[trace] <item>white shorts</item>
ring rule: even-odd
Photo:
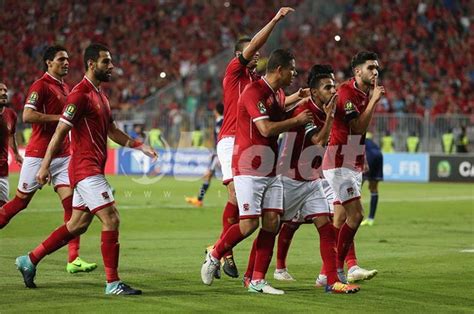
[[[357,171],[352,170],[347,168],[333,168],[335,169],[323,170],[324,175],[334,192],[335,197],[334,202],[336,204],[345,204],[356,199],[360,199],[361,195],[362,177],[362,173]]]
[[[217,144],[217,153],[218,157],[221,167],[223,178],[223,184],[227,184],[233,180],[232,167],[232,160],[235,137],[223,137]]]
[[[0,177],[0,201],[2,201],[7,202],[9,199],[9,186],[8,177]]]
[[[290,221],[296,219],[306,221],[318,216],[329,216],[330,212],[327,200],[320,180],[308,181],[299,181],[283,176],[282,179],[284,191],[284,214],[281,221]]]
[[[334,192],[330,185],[329,184],[326,179],[322,179],[321,182],[322,187],[328,203],[329,208],[331,215],[334,215],[334,196],[335,198]]]
[[[43,158],[29,157],[25,157],[22,164],[18,186],[18,191],[25,194],[32,193],[43,187],[36,181],[36,175],[41,165]],[[60,187],[70,186],[69,178],[68,173],[68,168],[70,157],[69,156],[65,157],[61,157],[53,159],[50,166],[50,170],[52,178],[52,183],[55,190]]]
[[[283,212],[283,187],[280,176],[272,177],[260,177],[254,176],[240,175],[234,177],[234,182],[239,212],[240,219],[261,217],[262,211],[273,211],[282,214]]]
[[[73,209],[88,211],[94,213],[104,208],[114,204],[114,199],[111,188],[104,175],[96,175],[94,176],[88,177],[78,182],[74,188],[73,199]]]

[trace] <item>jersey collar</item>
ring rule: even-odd
[[[64,83],[64,81],[62,80],[60,80],[56,78],[47,72],[45,72],[45,76],[49,79],[51,79],[58,83],[58,84],[63,85]]]
[[[84,80],[85,78],[93,88],[99,93],[100,91],[100,89],[94,85],[92,81],[91,80],[86,77],[88,76],[84,76]]]
[[[353,79],[353,83],[352,83],[355,90],[359,91],[360,92],[366,96],[368,95],[363,91],[357,87],[356,81],[354,77]]]
[[[311,96],[310,99],[310,100],[312,104],[313,104],[316,109],[324,113],[324,111],[316,104],[312,98]]]
[[[276,93],[271,86],[263,76],[262,79],[266,84],[272,92],[273,94],[277,94]]]

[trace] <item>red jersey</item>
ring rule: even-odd
[[[333,125],[330,132],[329,143],[323,161],[323,170],[343,167],[358,171],[363,171],[365,148],[365,134],[351,134],[349,123],[352,119],[356,118],[365,111],[369,101],[369,96],[356,87],[355,78],[343,83],[338,89],[338,97]]]
[[[313,121],[301,126],[291,129],[285,136],[282,143],[281,158],[279,164],[279,172],[283,175],[295,180],[302,181],[312,181],[322,177],[321,163],[324,152],[323,148],[313,144],[311,138],[314,134],[319,132],[324,126],[326,118],[325,112],[316,105],[310,97],[298,105],[292,113],[293,118],[305,110],[309,110],[312,114]]]
[[[237,127],[232,161],[233,175],[250,175],[263,177],[267,176],[270,177],[276,175],[275,166],[276,166],[278,147],[278,136],[264,137],[254,123],[265,118],[271,121],[280,121],[284,120],[284,107],[285,95],[282,89],[275,92],[263,78],[259,80],[251,83],[245,88],[238,102],[238,108]]]
[[[245,87],[250,83],[257,80],[259,78],[257,74],[247,68],[248,61],[243,58],[243,56],[232,58],[227,67],[223,80],[223,89],[224,119],[218,138],[219,140],[225,137],[234,137],[236,133],[236,124],[238,112],[237,106],[238,100]]]
[[[59,115],[63,112],[67,96],[70,91],[69,86],[63,82],[55,78],[46,72],[42,77],[33,83],[28,92],[25,108],[30,108],[44,114]],[[49,143],[57,127],[57,122],[41,124],[32,123],[32,134],[29,142],[26,148],[25,156],[32,157],[43,158],[46,152]],[[55,157],[63,157],[69,155],[69,137],[66,137],[63,144]]]
[[[69,164],[69,176],[72,188],[81,180],[91,176],[104,174],[104,172],[107,156],[107,140],[109,124],[113,122],[111,111],[108,100],[104,94],[97,88],[85,76],[83,80],[74,87],[67,99],[67,104],[60,121],[72,126],[71,135],[72,139],[71,141],[72,153],[71,160]]]
[[[8,176],[8,157],[9,137],[15,134],[16,130],[17,115],[11,108],[4,107],[3,111],[2,113],[0,109],[0,177],[4,177]]]

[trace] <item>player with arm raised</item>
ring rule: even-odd
[[[235,57],[228,63],[222,83],[223,89],[224,117],[223,124],[218,136],[217,153],[221,166],[223,177],[223,184],[226,185],[228,192],[228,199],[223,211],[222,222],[222,231],[220,236],[221,238],[231,226],[239,222],[239,212],[236,199],[232,173],[232,155],[234,146],[237,124],[238,107],[237,103],[241,94],[246,86],[250,83],[255,81],[259,78],[255,71],[256,66],[260,55],[259,50],[266,42],[274,28],[285,16],[294,11],[291,7],[282,7],[269,23],[267,23],[253,38],[245,37],[240,39],[236,42],[234,51]],[[224,272],[231,277],[237,278],[239,275],[231,250],[223,256],[224,261],[223,266]]]
[[[280,176],[276,176],[277,146],[278,135],[296,126],[305,124],[312,120],[309,110],[302,111],[298,116],[284,120],[284,104],[285,96],[282,88],[290,85],[296,73],[294,56],[286,50],[276,49],[270,56],[265,77],[248,85],[239,99],[237,126],[232,164],[240,220],[238,224],[232,225],[216,244],[213,250],[207,254],[206,259],[201,269],[202,282],[208,285],[212,284],[214,272],[219,268],[219,261],[224,255],[228,251],[255,231],[260,225],[260,216],[262,220],[262,226],[256,240],[255,264],[251,282],[248,288],[250,292],[255,292],[273,294],[281,294],[285,292],[272,287],[264,280],[272,255],[275,238],[279,228],[279,217],[283,211],[283,189]]]

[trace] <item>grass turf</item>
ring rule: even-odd
[[[285,290],[285,296],[256,295],[248,293],[241,285],[241,281],[224,276],[210,287],[202,285],[200,278],[200,268],[205,247],[213,242],[220,233],[221,212],[226,200],[226,192],[218,181],[213,181],[202,208],[194,208],[184,203],[184,195],[196,195],[201,183],[165,178],[151,185],[139,185],[134,177],[116,176],[108,178],[117,191],[115,196],[121,216],[121,241],[120,275],[124,281],[144,291],[143,296],[133,297],[104,296],[104,275],[100,252],[100,223],[96,219],[81,240],[81,256],[88,261],[95,261],[100,265],[93,273],[72,275],[65,272],[67,253],[65,248],[45,258],[39,266],[36,278],[37,290],[26,289],[14,264],[15,257],[31,250],[61,223],[62,216],[60,204],[51,187],[46,187],[35,196],[28,209],[21,213],[4,229],[0,231],[0,312],[247,312],[428,312],[473,312],[474,253],[462,253],[461,250],[474,250],[473,216],[474,212],[474,185],[464,184],[438,184],[380,183],[380,198],[375,227],[360,227],[356,240],[356,249],[361,267],[379,269],[379,275],[372,280],[361,284],[361,292],[355,295],[329,295],[312,286],[321,264],[319,253],[317,232],[312,225],[303,226],[296,234],[288,258],[288,269],[297,281],[286,283],[273,281],[274,259],[267,278],[272,285]],[[235,251],[236,262],[242,275],[245,269],[252,237],[239,244]],[[11,191],[15,190],[18,176],[11,175]],[[364,202],[367,209],[368,193],[364,186]]]

